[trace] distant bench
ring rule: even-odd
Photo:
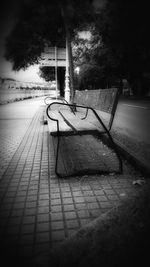
[[[59,151],[59,143],[60,136],[82,135],[87,134],[96,134],[99,136],[105,133],[109,139],[109,141],[117,156],[119,161],[119,168],[118,172],[121,173],[122,171],[122,162],[120,156],[118,152],[115,144],[111,136],[110,132],[114,118],[117,106],[119,94],[117,88],[112,88],[110,89],[104,89],[85,91],[76,91],[73,104],[71,104],[64,102],[55,101],[48,105],[46,111],[49,131],[50,135],[54,137],[58,137],[57,147],[56,152],[56,160],[55,171],[58,176],[62,176],[58,172],[57,168],[57,164]]]

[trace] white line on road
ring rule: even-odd
[[[135,105],[123,104],[124,105],[131,107],[136,108],[149,109],[148,107],[139,106]]]

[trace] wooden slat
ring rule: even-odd
[[[82,120],[77,116],[76,116],[68,110],[63,110],[60,112],[56,110],[54,111],[50,111],[50,114],[52,118],[58,119],[59,123],[59,134],[62,135],[68,135],[83,134],[94,133],[100,129],[95,125],[91,123],[90,123],[86,120]],[[56,121],[53,121],[49,119],[47,119],[48,123],[48,126],[50,134],[55,136],[58,134],[57,123]]]
[[[114,109],[115,103],[118,97],[118,89],[116,88],[111,88],[109,89],[90,90],[78,91],[76,91],[75,96],[74,102],[78,104],[79,104],[91,107],[95,109],[103,111],[109,113],[113,114],[115,110]]]
[[[72,124],[68,121],[62,113],[60,110],[59,112],[63,119],[66,124],[76,133],[77,133],[77,132],[76,128],[72,125],[74,122],[73,120],[72,123]],[[70,114],[70,111],[69,112]]]
[[[67,122],[68,120],[68,125],[72,125],[72,129],[74,128],[76,132],[77,133],[79,133],[77,134],[84,132],[84,133],[88,132],[87,133],[91,132],[95,131],[94,132],[98,130],[98,129],[95,125],[90,123],[86,120],[82,120],[76,115],[75,115],[69,111],[65,110],[62,110],[61,113],[65,119]]]

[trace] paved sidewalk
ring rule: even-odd
[[[41,98],[16,102],[4,105],[0,105],[0,180],[4,173],[7,168],[9,163],[18,147],[24,136],[31,122],[33,117],[37,110],[39,106],[39,105],[43,103],[43,99],[41,96]]]
[[[7,256],[10,254],[24,262],[33,259],[36,263],[40,256],[44,254],[44,261],[42,266],[48,266],[49,260],[49,254],[52,248],[59,245],[61,242],[70,236],[76,231],[102,214],[107,211],[118,205],[127,198],[134,197],[139,188],[133,184],[133,181],[142,177],[136,171],[124,163],[124,173],[121,175],[110,174],[112,175],[86,175],[81,178],[77,177],[72,177],[65,179],[56,177],[54,170],[55,160],[53,146],[48,133],[48,127],[41,122],[45,110],[45,106],[41,106],[28,126],[25,135],[16,150],[7,168],[0,181],[0,242]]]

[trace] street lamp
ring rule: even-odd
[[[68,39],[66,36],[66,65],[65,80],[65,100],[68,102],[70,102],[70,93],[69,78],[69,56],[68,43]]]
[[[79,75],[80,69],[80,67],[78,65],[75,69],[75,73],[78,75]]]

